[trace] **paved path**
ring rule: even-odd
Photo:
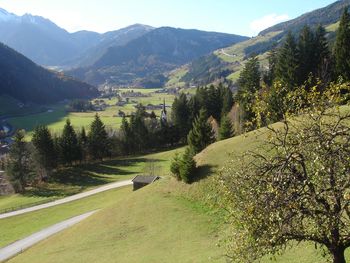
[[[23,214],[47,208],[77,200],[93,195],[99,193],[109,190],[125,186],[131,185],[133,181],[129,180],[125,180],[127,181],[122,181],[109,184],[99,187],[95,189],[74,195],[61,199],[47,203],[27,208],[2,214],[0,214],[0,219],[6,218]]]
[[[98,210],[90,212],[77,216],[54,225],[38,232],[31,235],[24,239],[20,240],[0,249],[0,262],[4,261],[20,253],[26,249],[43,240],[63,230],[76,224],[90,216]]]

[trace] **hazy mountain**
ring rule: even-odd
[[[87,84],[65,76],[61,73],[46,70],[19,53],[3,44],[0,44],[0,95],[8,95],[21,101],[26,102],[33,102],[41,104],[59,101],[65,99],[90,97],[99,94],[96,88]]]
[[[152,27],[141,25],[135,25],[122,29],[101,34],[95,32],[85,31],[79,31],[74,33],[70,33],[55,24],[49,20],[39,16],[35,16],[28,14],[19,17],[0,8],[0,41],[21,53],[40,65],[51,66],[57,66],[88,65],[92,64],[102,56],[110,46],[114,46],[123,45],[132,40],[150,31]]]
[[[114,46],[109,48],[105,54],[90,67],[76,69],[69,73],[88,82],[95,84],[101,84],[105,82],[121,85],[129,85],[149,87],[162,85],[165,80],[164,74],[180,65],[185,64],[216,49],[246,40],[246,37],[236,35],[195,30],[189,30],[167,27],[163,27],[152,30],[148,33],[129,42],[123,46]]]
[[[253,54],[259,55],[262,66],[266,63],[266,53],[281,43],[284,36],[290,31],[297,35],[302,28],[306,25],[314,28],[320,24],[326,27],[328,32],[328,39],[332,42],[335,37],[336,22],[338,22],[345,7],[350,6],[350,0],[341,0],[322,8],[309,12],[289,21],[281,23],[264,30],[256,37],[234,45],[222,50],[217,50],[210,56],[202,57],[194,61],[188,65],[186,73],[180,78],[180,82],[184,82],[190,85],[205,85],[223,77],[231,80],[236,81],[243,66],[247,58]]]
[[[139,24],[135,24],[118,30],[112,31],[99,35],[98,40],[92,45],[84,52],[71,60],[66,62],[67,65],[76,67],[79,66],[89,66],[93,64],[103,56],[107,52],[108,48],[113,47],[120,46],[124,45],[133,40],[149,32],[155,28],[145,25]],[[85,40],[82,41],[91,41],[87,38],[91,35],[86,34],[84,37],[82,31],[73,34],[74,36],[79,34],[78,40],[82,40],[85,36]]]

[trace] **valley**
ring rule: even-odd
[[[96,0],[86,2],[62,0],[58,6],[56,2],[27,0],[25,4],[4,0],[0,5],[0,261],[17,263],[106,262],[145,263],[158,262],[303,263],[350,262],[350,28],[350,0],[332,0],[262,3],[258,0],[193,3],[189,1],[165,1],[145,4],[136,0],[124,1],[107,1],[102,5]],[[30,245],[22,247],[24,242],[30,239]]]

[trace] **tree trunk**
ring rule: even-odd
[[[344,256],[345,249],[343,248],[336,248],[331,251],[333,256],[333,263],[346,263],[345,258],[345,254]]]

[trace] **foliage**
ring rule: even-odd
[[[67,119],[61,136],[58,143],[59,149],[59,156],[63,164],[70,164],[70,166],[73,162],[81,160],[82,156],[82,149],[79,143],[78,138],[75,131],[74,130],[69,119]]]
[[[191,123],[189,118],[190,114],[187,97],[184,93],[181,93],[179,97],[175,98],[175,99],[172,106],[172,121],[175,127],[177,127],[179,135],[179,136],[183,142],[185,140],[187,135],[191,128]]]
[[[6,165],[6,172],[16,192],[25,192],[25,187],[31,178],[32,173],[30,168],[31,164],[30,153],[28,149],[28,144],[24,141],[25,133],[23,130],[17,130],[14,136],[14,142],[11,147],[7,164]]]
[[[187,147],[181,159],[179,169],[179,173],[181,180],[185,182],[185,183],[189,183],[193,182],[195,176],[196,164],[196,163],[193,157],[194,157],[194,154],[191,148]]]
[[[350,246],[349,231],[349,197],[350,185],[349,176],[350,168],[349,164],[350,146],[349,142],[350,134],[350,114],[338,106],[346,101],[342,93],[344,89],[350,90],[349,84],[333,84],[323,93],[316,90],[302,94],[303,98],[299,100],[300,91],[289,95],[296,100],[295,108],[300,109],[294,113],[303,115],[283,121],[283,128],[277,129],[269,127],[270,135],[262,149],[248,153],[244,156],[241,167],[228,165],[223,169],[220,181],[226,200],[229,204],[232,222],[235,228],[230,239],[229,250],[234,262],[251,262],[265,254],[282,252],[286,247],[294,244],[290,240],[301,241],[310,241],[322,247],[326,253],[332,257],[334,263],[345,263],[344,250]],[[308,100],[308,108],[303,104]]]
[[[32,142],[35,150],[34,157],[38,166],[39,170],[40,178],[44,178],[50,175],[53,168],[57,167],[57,152],[54,146],[54,142],[49,130],[46,126],[40,125],[35,128],[33,133]]]
[[[91,102],[89,100],[85,100],[77,99],[78,100],[73,100],[69,103],[69,107],[68,105],[70,111],[81,112],[86,112],[92,110],[93,110],[93,106]]]
[[[249,59],[240,75],[238,82],[238,89],[236,99],[241,105],[244,112],[244,122],[251,122],[254,116],[252,108],[255,98],[255,94],[260,88],[260,66],[257,57],[254,56]]]
[[[170,168],[171,173],[175,176],[177,180],[181,180],[180,172],[181,160],[181,159],[178,153],[176,153],[171,163]]]
[[[109,156],[110,150],[110,145],[108,135],[105,129],[105,127],[103,123],[100,119],[97,113],[95,116],[95,120],[91,123],[90,128],[90,130],[88,134],[88,145],[89,155],[95,160],[99,159],[101,160],[105,157]]]
[[[345,80],[349,81],[350,79],[350,51],[348,46],[350,42],[350,14],[349,14],[347,9],[345,9],[341,18],[339,26],[337,33],[337,36],[335,45],[334,50],[336,62],[336,72],[338,76],[342,76]]]
[[[201,109],[199,115],[194,121],[193,126],[190,132],[189,132],[187,140],[190,148],[195,154],[200,152],[210,144],[214,142],[215,140],[211,125],[208,123],[206,110],[205,109]]]
[[[234,136],[233,126],[231,121],[229,117],[228,116],[224,116],[221,120],[219,131],[219,140],[224,140],[230,138]]]

